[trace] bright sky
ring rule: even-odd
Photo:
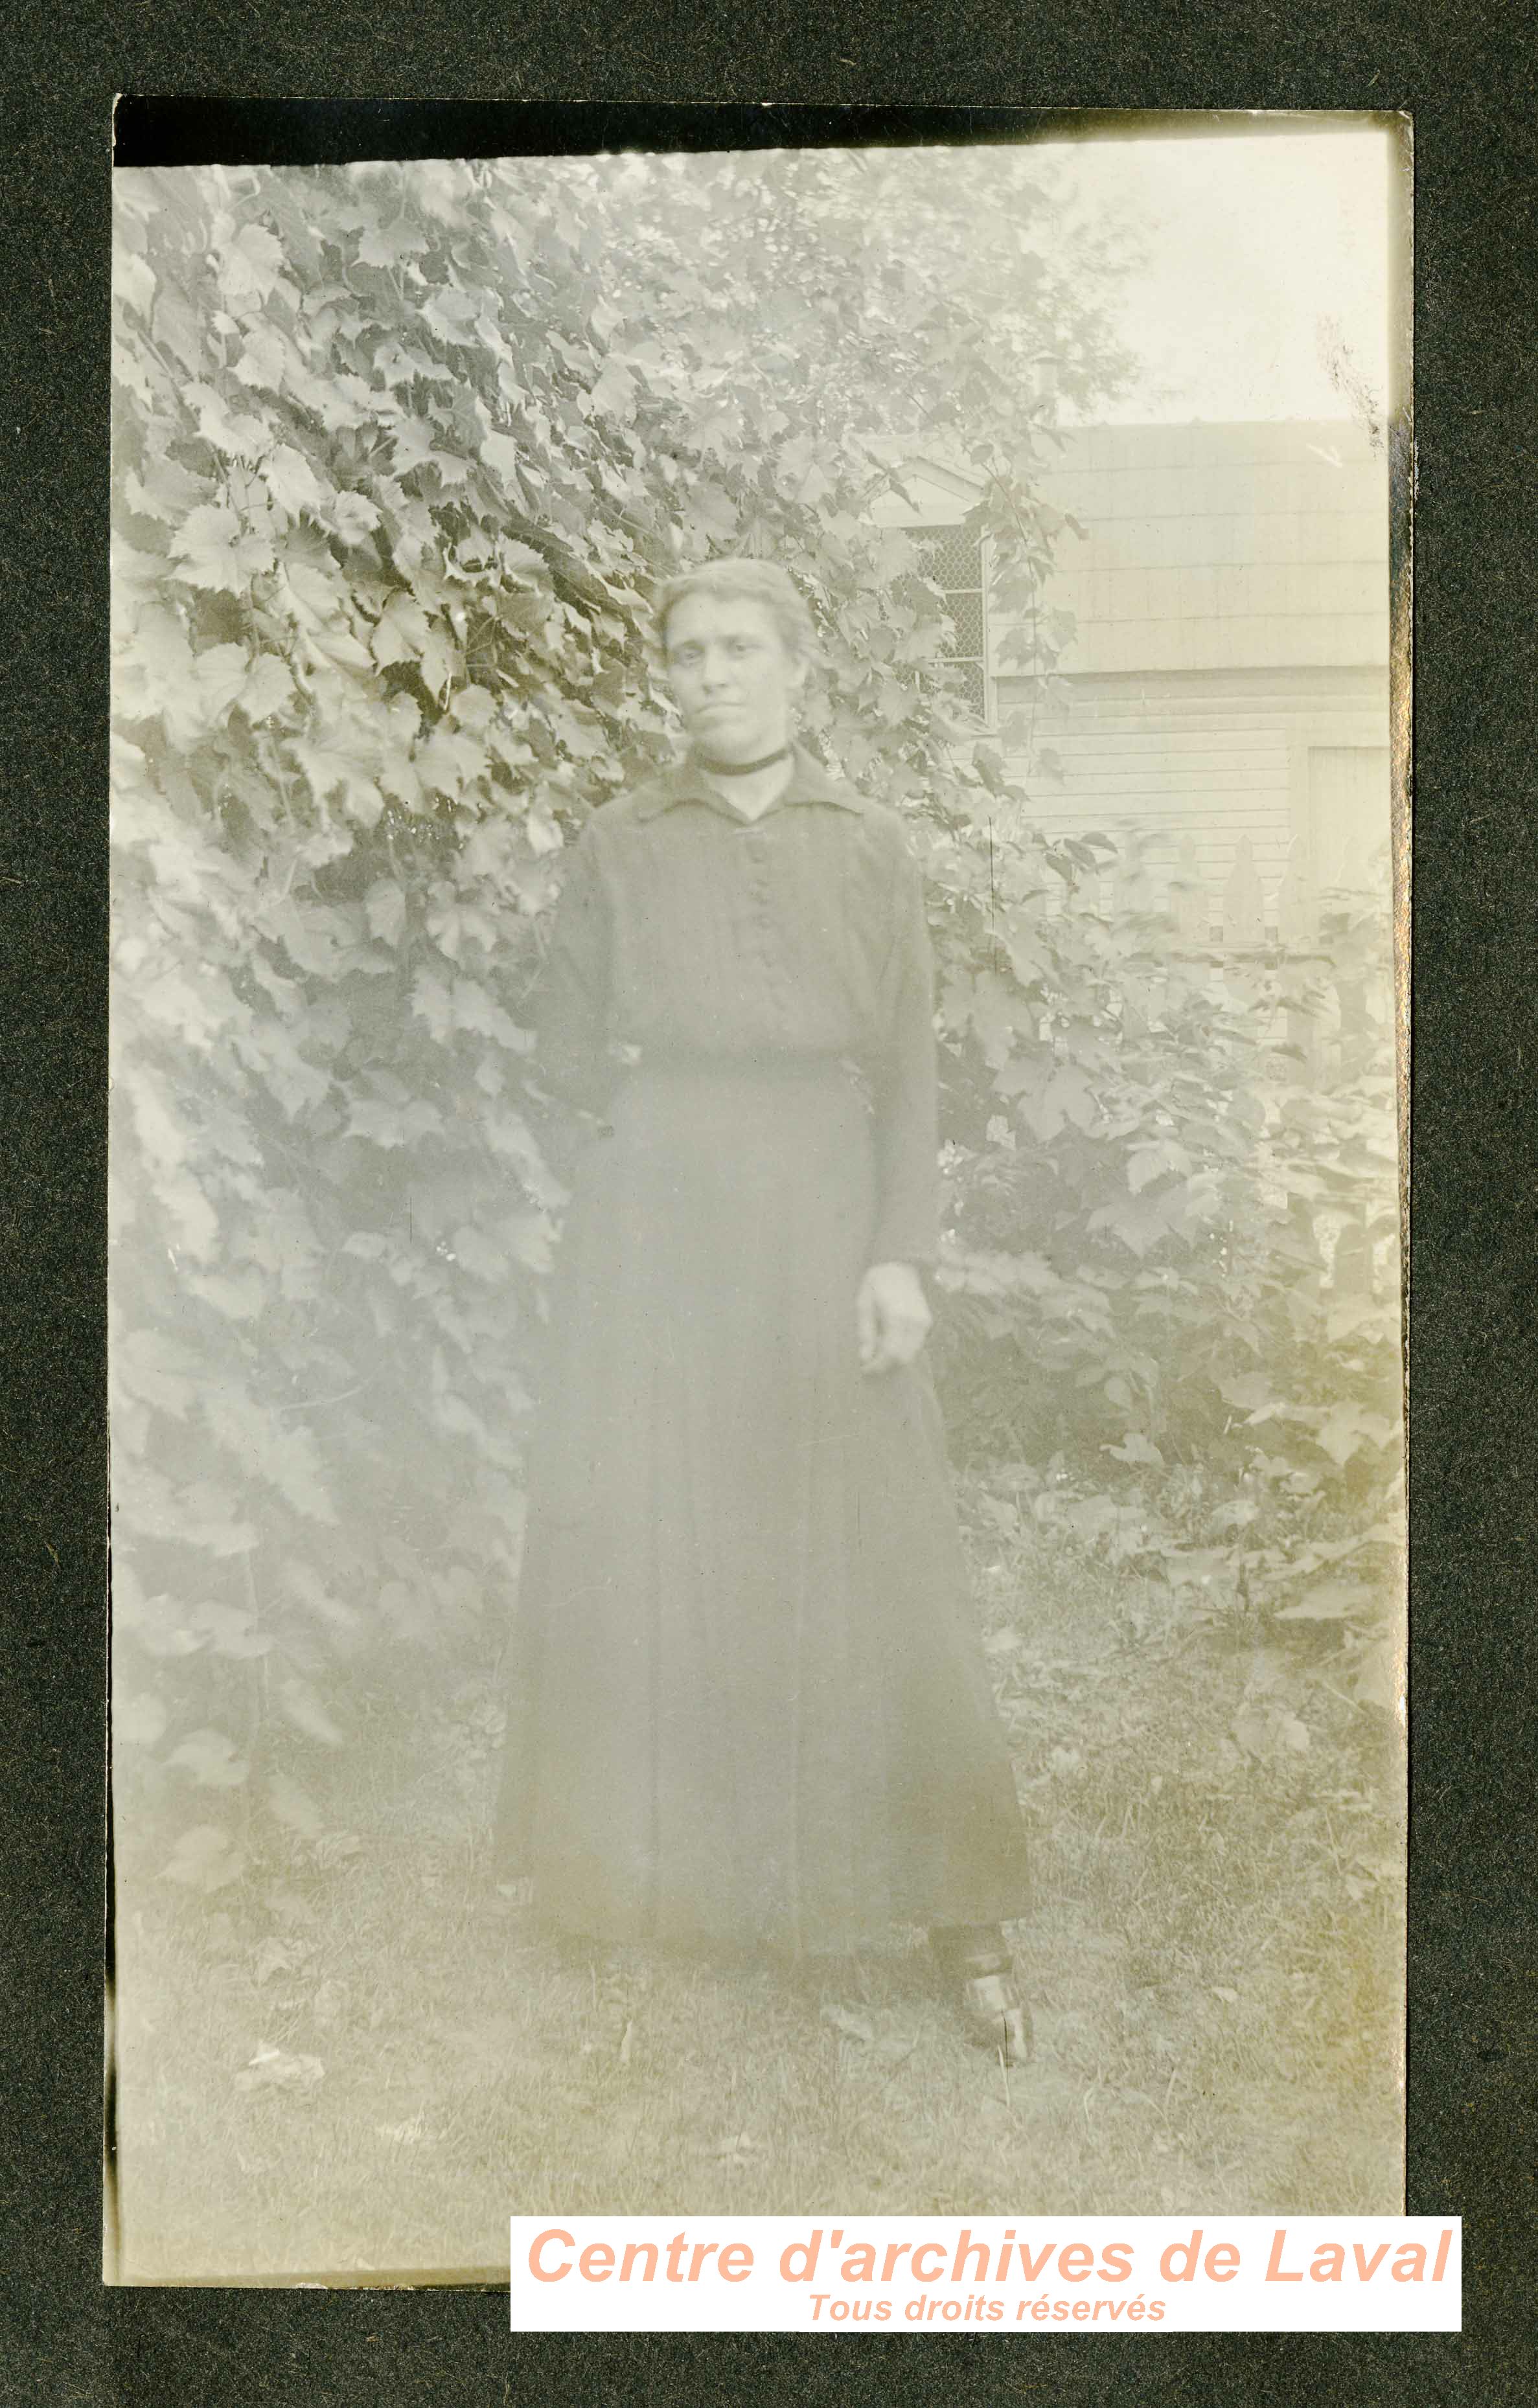
[[[1407,308],[1407,277],[1394,278],[1395,247],[1407,237],[1408,203],[1392,137],[1381,124],[1359,119],[1297,133],[1251,131],[1194,138],[1099,138],[1042,145],[1037,156],[1088,226],[1109,214],[1124,221],[1147,251],[1146,265],[1121,285],[1114,311],[1120,337],[1146,365],[1136,388],[1119,406],[1095,411],[1100,422],[1321,418],[1355,415],[1351,401],[1332,385],[1320,354],[1334,322],[1353,366],[1383,406],[1388,384],[1390,308]]]

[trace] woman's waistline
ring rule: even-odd
[[[756,1053],[723,1053],[698,1049],[645,1047],[631,1048],[613,1065],[617,1084],[654,1080],[749,1084],[807,1082],[853,1087],[869,1095],[872,1082],[868,1068],[853,1055],[807,1051],[767,1050]]]

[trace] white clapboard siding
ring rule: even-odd
[[[1245,838],[1270,898],[1278,892],[1291,857],[1311,881],[1330,875],[1330,860],[1314,857],[1322,769],[1328,788],[1350,776],[1356,826],[1371,837],[1374,796],[1380,796],[1381,843],[1388,842],[1388,705],[1387,669],[1353,668],[1080,676],[1058,681],[1037,699],[1027,681],[999,681],[998,704],[1009,774],[1028,786],[1030,820],[1055,836],[1136,826],[1149,841],[1156,875],[1171,867],[1182,838],[1191,838],[1202,882],[1215,894],[1223,887]],[[1056,756],[1060,775],[1042,767],[1042,752]]]

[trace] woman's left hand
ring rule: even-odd
[[[877,1375],[911,1362],[917,1356],[929,1332],[932,1318],[918,1271],[907,1262],[889,1262],[872,1266],[864,1276],[856,1298],[856,1328],[862,1371]]]

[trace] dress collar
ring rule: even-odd
[[[748,824],[712,786],[694,757],[685,754],[643,789],[636,804],[637,817],[650,819],[683,802],[700,802],[740,824]],[[794,744],[791,751],[792,774],[784,790],[760,819],[770,817],[780,809],[796,804],[825,803],[856,813],[864,810],[863,800],[852,788],[833,779],[801,745]]]

